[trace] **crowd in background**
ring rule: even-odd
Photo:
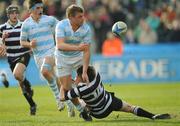
[[[115,43],[136,44],[145,44],[168,43],[176,43],[180,42],[180,0],[82,0],[82,5],[85,10],[85,16],[87,20],[94,32],[94,43],[93,47],[95,53],[100,53],[108,49],[103,49],[109,47],[107,43],[114,41],[114,48],[108,50],[109,51],[113,50],[117,47]],[[45,14],[50,15],[56,16],[55,17],[60,20],[65,18],[65,10],[70,4],[75,3],[80,0],[44,0],[45,5]],[[7,19],[5,11],[6,7],[10,4],[15,4],[19,5],[21,11],[20,15],[20,19],[22,20],[26,19],[29,15],[26,4],[27,2],[24,0],[0,0],[0,24],[4,23]],[[111,28],[113,24],[120,20],[126,22],[128,26],[128,30],[124,38],[118,39],[111,35]],[[121,52],[122,52],[121,46],[120,49],[116,49]]]

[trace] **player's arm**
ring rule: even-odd
[[[36,46],[36,40],[33,39],[33,40],[29,42],[24,40],[20,40],[20,42],[21,46],[29,48],[35,48]]]
[[[21,46],[29,48],[31,48],[31,46],[29,42],[25,41],[20,40],[22,41],[20,41]]]
[[[29,42],[28,39],[28,28],[26,26],[28,25],[25,23],[23,23],[21,29],[20,38],[20,42],[21,46],[28,48],[35,48],[36,46],[36,40],[33,40]]]
[[[56,46],[59,50],[66,51],[83,51],[87,49],[89,45],[84,43],[78,45],[65,43],[65,38],[59,38],[59,36],[56,40],[57,44],[56,42]]]
[[[76,88],[78,87],[74,88],[65,92],[63,96],[61,96],[60,100],[63,101],[67,100],[71,100],[75,98],[80,97],[80,94],[78,88]]]
[[[83,70],[82,77],[85,82],[89,83],[88,75],[87,74],[87,70],[89,65],[90,57],[90,45],[89,43],[87,47],[84,51],[83,56]]]
[[[84,50],[83,57],[83,70],[82,77],[83,81],[86,81],[84,82],[89,83],[88,75],[87,74],[87,70],[89,65],[90,57],[90,44],[92,41],[92,32],[90,28],[89,26],[86,34],[86,37],[85,35],[83,40],[85,44],[86,42],[88,45],[86,49]]]

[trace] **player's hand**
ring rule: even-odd
[[[34,38],[31,42],[30,40],[30,44],[31,48],[35,48],[36,46],[36,42],[37,42]]]
[[[6,55],[6,47],[4,45],[0,45],[0,56],[2,57]]]
[[[89,45],[90,44],[84,43],[82,43],[78,45],[79,47],[79,51],[86,51],[88,49]]]
[[[87,73],[83,73],[82,76],[83,82],[87,83],[88,85],[89,83],[89,79]]]
[[[2,37],[3,41],[4,40],[9,37],[9,33],[7,32],[3,32]]]

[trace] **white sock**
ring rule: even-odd
[[[84,111],[84,107],[80,104],[76,105],[75,104],[76,109],[80,112],[83,112]]]
[[[53,79],[50,83],[49,81],[49,86],[51,89],[53,93],[57,103],[58,102],[60,101],[60,93],[57,85],[56,80],[54,77]]]
[[[66,100],[65,102],[67,106],[68,109],[73,109],[74,105],[70,100]]]

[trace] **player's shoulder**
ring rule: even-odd
[[[56,18],[54,16],[42,15],[43,21],[44,19],[49,20],[56,20]]]
[[[64,19],[60,21],[59,21],[57,25],[59,27],[64,27],[68,26],[68,19]]]
[[[69,20],[68,19],[64,19],[58,22],[61,24],[68,24]]]

